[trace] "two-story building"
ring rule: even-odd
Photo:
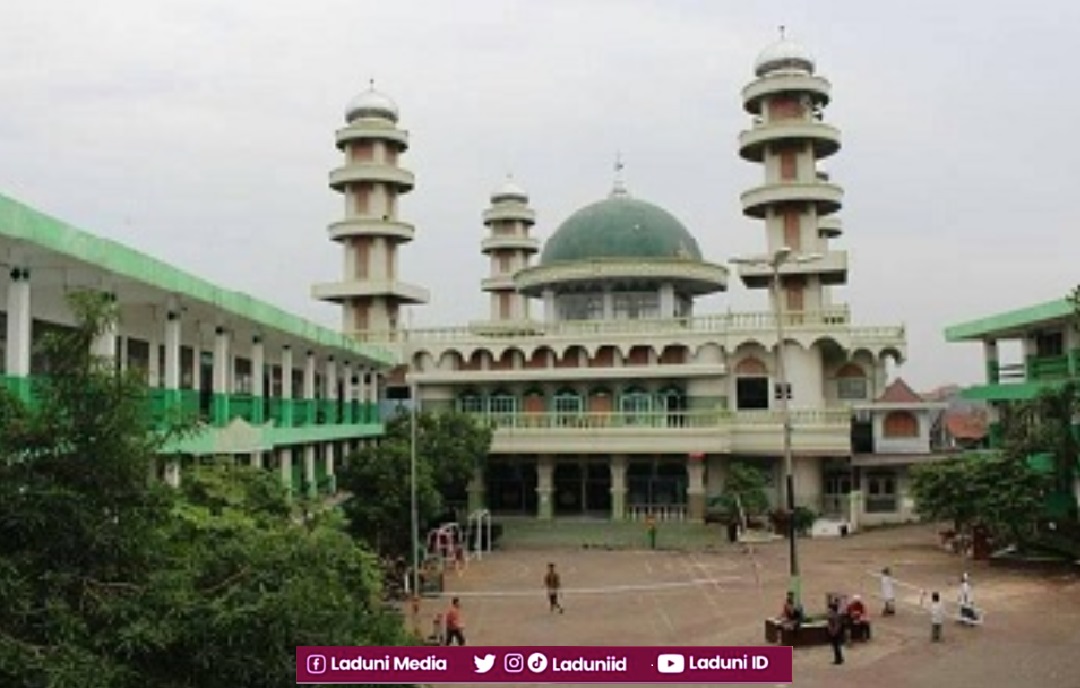
[[[985,317],[948,327],[945,331],[946,340],[953,343],[966,342],[981,343],[986,382],[964,389],[963,396],[968,399],[986,401],[990,406],[990,447],[998,448],[1001,440],[1000,409],[1001,403],[1034,399],[1042,390],[1061,386],[1069,381],[1080,382],[1080,332],[1075,307],[1068,299],[1061,299]],[[1011,359],[1001,349],[1013,342],[1014,355]]]
[[[276,471],[295,493],[305,486],[309,494],[333,492],[335,468],[360,443],[383,434],[376,407],[378,371],[386,371],[397,362],[390,351],[358,342],[252,297],[217,286],[121,244],[95,236],[0,195],[0,253],[10,273],[2,288],[0,360],[6,387],[32,403],[36,381],[49,372],[37,345],[47,333],[75,325],[66,295],[74,291],[93,290],[111,295],[118,309],[119,323],[94,343],[97,354],[114,358],[121,369],[142,371],[146,376],[152,433],[178,412],[197,422],[195,430],[169,442],[161,449],[158,476],[177,486],[186,467],[225,455]]]
[[[858,326],[848,306],[834,299],[833,288],[847,283],[849,254],[832,246],[844,232],[838,216],[844,192],[818,165],[840,149],[840,131],[823,120],[832,92],[807,50],[784,37],[761,53],[741,98],[751,125],[737,137],[739,156],[762,169],[762,182],[740,196],[744,215],[763,223],[767,255],[790,258],[775,266],[743,265],[739,276],[744,286],[768,294],[768,307],[759,312],[699,313],[699,298],[729,289],[729,267],[704,256],[692,232],[675,214],[629,192],[619,169],[611,193],[570,215],[542,244],[532,233],[538,220],[527,192],[511,179],[496,189],[482,217],[487,234],[479,245],[491,268],[480,284],[490,301],[489,316],[482,321],[447,327],[404,328],[402,307],[427,302],[427,291],[398,280],[399,249],[414,238],[414,227],[398,218],[398,199],[413,188],[414,176],[399,165],[409,142],[394,101],[372,88],[349,104],[335,141],[345,160],[330,176],[330,186],[345,197],[345,216],[330,227],[330,237],[343,245],[345,273],[339,281],[313,286],[313,296],[343,305],[343,330],[360,341],[392,346],[408,364],[390,379],[391,396],[417,398],[424,410],[459,409],[495,424],[490,460],[470,485],[470,502],[506,516],[703,519],[708,498],[720,492],[729,466],[743,461],[759,466],[781,491],[784,416],[777,394],[789,396],[797,503],[822,511],[832,462],[851,464],[852,405],[871,403],[885,393],[888,360],[903,361],[906,346],[903,326]],[[778,384],[780,356],[786,370],[786,388]]]

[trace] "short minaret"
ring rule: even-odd
[[[490,320],[494,323],[517,322],[526,321],[530,318],[529,299],[517,291],[513,279],[514,274],[528,266],[532,256],[539,251],[539,242],[529,234],[535,222],[535,211],[528,206],[529,199],[525,190],[508,177],[504,184],[491,193],[491,206],[483,212],[483,222],[489,229],[489,234],[482,244],[482,252],[490,258],[490,276],[482,281],[482,289],[490,294]]]
[[[839,130],[823,121],[824,109],[830,101],[831,84],[816,73],[815,61],[805,48],[785,36],[782,27],[780,40],[766,48],[757,58],[754,81],[743,89],[744,108],[753,116],[752,128],[740,134],[739,147],[741,158],[764,166],[765,183],[742,194],[743,211],[748,217],[764,220],[769,253],[786,245],[795,256],[815,254],[819,258],[802,263],[790,262],[781,269],[783,303],[778,306],[786,311],[814,311],[830,306],[829,286],[847,283],[847,252],[830,250],[829,240],[841,234],[839,219],[834,219],[842,204],[843,189],[830,181],[829,175],[819,168],[819,162],[836,153],[842,144]],[[770,268],[744,265],[740,273],[747,288],[766,288],[772,283]]]
[[[329,226],[330,237],[344,246],[344,275],[340,282],[316,285],[312,289],[313,298],[343,304],[343,332],[361,339],[381,340],[393,335],[404,323],[400,310],[401,305],[426,303],[430,297],[425,289],[398,280],[398,247],[414,238],[414,226],[398,220],[398,198],[414,188],[414,175],[398,165],[399,157],[408,147],[408,133],[398,127],[398,108],[390,98],[376,91],[373,84],[370,89],[356,97],[345,109],[346,126],[336,132],[336,145],[345,155],[344,164],[331,172],[329,185],[345,197],[344,219]]]

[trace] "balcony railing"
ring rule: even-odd
[[[1074,351],[1068,354],[1055,356],[1028,356],[1023,363],[1005,364],[996,366],[998,382],[1004,384],[1061,380],[1069,378],[1072,370],[1076,370],[1078,366],[1077,362],[1070,363],[1070,359],[1080,359],[1080,351]]]
[[[727,410],[650,413],[563,413],[555,412],[488,414],[484,413],[472,414],[482,421],[490,422],[495,430],[536,430],[569,431],[623,429],[694,429],[739,426],[747,427],[780,426],[783,422],[783,413],[777,410],[728,411]],[[827,409],[794,409],[790,411],[793,427],[849,427],[852,413],[847,408]]]
[[[373,343],[447,343],[551,339],[572,339],[601,335],[626,335],[711,334],[770,331],[776,328],[776,316],[770,312],[734,312],[685,318],[661,319],[621,319],[559,321],[553,323],[537,322],[512,328],[480,330],[469,326],[391,330],[360,330],[350,333],[359,341]],[[850,310],[845,306],[818,311],[807,311],[782,314],[782,322],[789,331],[810,330],[850,324]],[[853,337],[858,335],[903,337],[904,327],[861,327],[851,329]]]

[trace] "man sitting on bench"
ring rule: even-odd
[[[803,610],[795,601],[794,592],[788,592],[786,598],[779,621],[780,625],[785,628],[797,630],[803,621]]]
[[[850,636],[852,640],[870,640],[870,625],[866,615],[866,609],[859,595],[855,593],[847,606],[845,612],[851,628]]]

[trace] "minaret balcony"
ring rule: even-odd
[[[408,147],[409,140],[407,132],[398,128],[366,126],[358,123],[358,124],[337,130],[335,137],[337,147],[342,150],[350,143],[356,141],[379,141],[397,143],[399,153],[404,152]]]
[[[394,186],[403,191],[411,190],[414,186],[414,173],[394,165],[374,162],[354,162],[335,169],[330,173],[329,182],[330,187],[337,191],[343,191],[347,185],[364,182],[372,182],[388,184]]]
[[[843,227],[841,219],[837,216],[832,215],[818,219],[818,231],[819,237],[830,239],[837,238],[843,234]]]
[[[831,85],[828,80],[822,77],[803,74],[784,73],[759,78],[745,87],[742,92],[745,112],[756,115],[761,113],[762,101],[769,97],[785,94],[807,94],[815,105],[826,106],[831,98]]]
[[[412,241],[415,233],[414,225],[394,220],[383,220],[370,217],[352,217],[329,225],[328,234],[333,241],[342,241],[357,237],[378,237],[389,238],[400,243]]]
[[[514,275],[511,273],[482,279],[481,285],[482,291],[493,291],[497,292],[510,291],[516,291],[514,279]]]
[[[367,279],[318,284],[312,287],[311,294],[313,299],[338,303],[342,303],[357,299],[381,297],[405,304],[424,304],[430,300],[429,292],[422,287],[390,279]]]
[[[534,254],[540,251],[540,243],[537,238],[526,236],[494,236],[482,240],[481,249],[483,254],[489,254],[498,251],[520,251],[529,254]]]
[[[739,139],[739,155],[745,160],[757,163],[763,162],[767,150],[770,146],[778,144],[804,142],[810,143],[813,147],[815,158],[823,159],[833,155],[841,148],[841,134],[838,128],[824,123],[811,120],[791,119],[778,120],[762,123],[749,130],[741,132]]]
[[[529,224],[535,224],[535,211],[532,209],[520,204],[507,204],[486,209],[483,213],[483,220],[484,224],[490,224],[496,222],[509,222],[520,221]]]
[[[764,220],[770,207],[791,203],[815,204],[818,216],[822,216],[836,212],[842,207],[843,189],[835,184],[818,181],[811,182],[776,182],[757,187],[743,193],[741,199],[744,215]]]
[[[846,283],[848,274],[848,257],[846,251],[830,251],[818,259],[804,263],[790,262],[786,263],[780,267],[779,272],[781,276],[791,276],[798,275],[818,277],[823,285],[831,286],[842,285]],[[742,265],[739,272],[741,279],[747,288],[760,288],[767,287],[771,283],[773,271],[770,266]]]

